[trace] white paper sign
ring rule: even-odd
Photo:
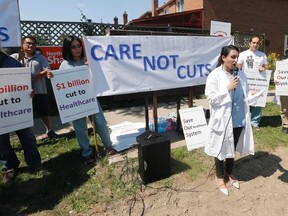
[[[16,0],[0,0],[0,18],[1,16],[0,23],[0,42],[2,47],[20,47],[21,45],[21,36],[20,17],[19,12],[18,1]]]
[[[113,149],[114,149],[119,152],[132,147],[132,146],[137,144],[136,137],[140,135],[145,132],[145,124],[144,122],[136,123],[126,121],[119,124],[110,126],[111,132],[110,136],[112,143]]]
[[[207,134],[207,124],[202,105],[198,107],[196,107],[184,109],[179,110],[182,126],[186,143],[188,151],[193,150],[193,149],[203,147],[205,143]]]
[[[210,30],[210,35],[212,35],[220,37],[229,37],[231,34],[231,23],[221,22],[215,21],[211,21]]]
[[[274,73],[274,78],[276,89],[275,94],[278,95],[288,96],[288,61],[284,60],[285,61],[276,61],[276,69]]]
[[[80,66],[76,67],[58,70],[53,71],[54,76],[51,80],[52,86],[61,120],[62,123],[66,123],[77,119],[97,113],[99,110],[97,101],[95,88],[91,74],[87,66]]]
[[[223,46],[229,45],[234,43],[234,38],[230,37],[223,38],[207,36],[104,36],[92,36],[84,38],[87,58],[92,72],[95,74],[95,79],[98,96],[116,95],[179,88],[205,84],[208,75],[216,66],[219,55]]]
[[[269,86],[270,79],[271,75],[271,70],[266,70],[262,72],[259,72],[258,69],[245,69],[244,71],[247,77],[248,85],[249,83],[250,92],[253,94],[263,91],[263,94],[258,98],[257,103],[253,106],[264,107],[266,106],[267,97]]]
[[[0,88],[0,134],[3,134],[26,128],[33,126],[33,118],[32,99],[30,96],[32,90],[31,87],[31,73],[29,68],[0,68],[0,81],[1,79]]]

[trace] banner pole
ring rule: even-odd
[[[99,154],[98,144],[97,140],[97,136],[96,133],[97,133],[94,119],[94,115],[92,115],[92,123],[93,133],[94,141],[97,154],[98,152]]]

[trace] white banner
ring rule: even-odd
[[[230,37],[225,38],[205,36],[104,36],[92,36],[84,38],[87,57],[91,71],[95,74],[97,94],[101,96],[153,91],[200,85],[205,84],[207,76],[215,67],[222,47],[234,43],[234,39]]]
[[[276,89],[275,94],[277,95],[281,95],[288,96],[288,61],[276,61],[276,69],[274,73],[274,78]]]
[[[21,34],[20,19],[18,3],[18,0],[0,0],[0,18],[1,16],[0,23],[0,42],[2,47],[20,47],[21,45]]]
[[[198,106],[200,107],[196,107],[184,109],[179,110],[183,131],[188,151],[198,148],[203,147],[205,144],[206,139],[207,135],[207,124],[206,119],[204,113],[203,106]]]
[[[52,86],[56,101],[60,117],[62,123],[66,123],[77,119],[97,113],[99,110],[97,101],[95,88],[91,74],[87,66],[80,66],[76,67],[58,70],[53,71],[54,76],[51,80]]]
[[[0,69],[0,78],[1,82],[0,87],[0,134],[4,134],[25,128],[33,126],[33,118],[32,99],[30,96],[32,90],[31,87],[31,73],[29,68],[7,68],[3,69]]]
[[[269,86],[271,74],[271,70],[266,70],[262,72],[259,72],[258,69],[245,69],[244,71],[247,77],[248,85],[249,83],[250,92],[253,94],[263,91],[263,92],[256,102],[257,103],[252,106],[265,107],[266,105],[267,97]]]

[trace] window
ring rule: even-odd
[[[166,7],[163,12],[165,16],[166,15],[169,14],[169,7]]]
[[[184,0],[177,0],[176,3],[176,12],[183,12],[184,10]]]

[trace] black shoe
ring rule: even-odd
[[[35,165],[30,167],[31,172],[34,173],[39,173],[43,171],[42,165],[40,163],[39,165]]]
[[[52,130],[49,130],[46,135],[47,135],[47,138],[51,139],[55,139],[59,138],[59,135],[54,132],[56,131]]]
[[[118,153],[116,150],[111,147],[110,146],[107,150],[108,155],[110,156],[114,155]]]
[[[95,156],[92,154],[88,156],[83,158],[83,159],[85,165],[89,165],[95,163]]]
[[[14,169],[10,169],[4,168],[6,169],[2,169],[3,177],[3,183],[5,183],[5,184],[12,181],[15,177],[15,171]]]

